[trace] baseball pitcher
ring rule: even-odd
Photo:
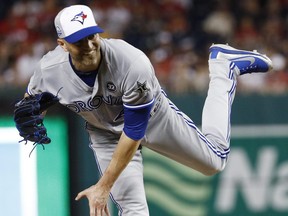
[[[143,181],[143,169],[141,148],[146,147],[206,175],[213,175],[223,170],[226,164],[230,150],[230,120],[231,108],[236,91],[237,77],[247,73],[262,72],[268,72],[272,67],[272,61],[267,57],[259,53],[235,49],[227,45],[215,44],[210,47],[209,66],[210,83],[206,100],[203,108],[202,125],[202,130],[196,127],[192,120],[174,105],[161,88],[150,61],[144,53],[120,39],[106,39],[99,36],[103,31],[96,23],[90,8],[84,5],[74,5],[65,8],[59,12],[55,19],[55,26],[58,37],[58,46],[43,57],[37,66],[27,88],[28,97],[24,99],[26,103],[18,103],[15,120],[17,128],[25,140],[31,140],[39,144],[44,144],[50,142],[44,129],[41,104],[39,100],[27,106],[28,100],[44,93],[53,93],[52,97],[47,97],[51,104],[58,102],[82,117],[86,122],[86,128],[90,137],[90,142],[101,177],[99,181],[78,194],[76,200],[86,197],[89,202],[90,216],[109,215],[107,204],[109,196],[118,208],[120,216],[149,216]],[[39,108],[36,113],[31,111],[35,105]],[[23,115],[17,115],[20,109]],[[45,110],[50,106],[44,106]]]

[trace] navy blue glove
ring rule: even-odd
[[[47,144],[51,142],[51,139],[47,135],[47,131],[43,123],[44,115],[43,117],[42,112],[46,110],[53,105],[59,102],[58,97],[48,92],[42,92],[44,93],[29,96],[24,98],[15,104],[14,115],[14,120],[20,136],[24,138],[24,139],[20,141],[31,141],[37,144]]]

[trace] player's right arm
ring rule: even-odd
[[[148,123],[150,111],[154,101],[153,99],[152,101],[146,104],[137,106],[130,106],[124,105],[124,129],[114,152],[111,160],[108,166],[103,175],[98,182],[98,183],[81,192],[77,195],[76,200],[78,200],[85,196],[87,197],[89,204],[90,212],[90,216],[101,215],[105,212],[109,215],[107,207],[107,203],[110,191],[115,182],[119,176],[131,160],[139,147],[141,141],[145,134]]]
[[[132,159],[140,144],[141,140],[134,140],[130,138],[123,132],[120,138],[109,165],[108,166],[103,175],[98,182],[98,183],[90,187],[85,190],[80,192],[75,199],[78,200],[85,196],[87,197],[89,204],[90,212],[90,216],[94,216],[105,215],[103,214],[109,215],[107,204],[110,192],[112,187],[119,176],[131,160]]]
[[[76,198],[77,201],[84,196],[88,197],[90,210],[90,216],[101,215],[108,211],[107,206],[108,197],[112,187],[119,176],[132,159],[139,146],[141,141],[145,134],[150,115],[151,108],[153,107],[154,101],[153,88],[151,83],[150,74],[151,74],[148,59],[140,57],[131,68],[131,73],[127,73],[123,86],[125,86],[123,98],[124,108],[124,126],[123,131],[114,152],[111,160],[107,168],[98,182],[98,183],[79,193]]]

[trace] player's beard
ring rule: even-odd
[[[79,54],[76,56],[72,57],[73,60],[72,61],[74,65],[76,68],[77,69],[81,71],[90,71],[91,69],[95,69],[98,67],[101,56],[100,51],[100,49],[98,53],[96,50],[88,53],[83,53]]]
[[[87,54],[83,54],[81,57],[80,63],[81,62],[83,66],[86,66],[97,65],[97,62],[100,60],[97,58],[97,54],[96,51],[91,52],[93,53]]]

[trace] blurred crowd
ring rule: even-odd
[[[259,51],[267,54],[272,59],[274,66],[274,73],[256,74],[246,75],[239,78],[238,87],[238,93],[284,94],[288,92],[288,0],[211,0],[207,1],[199,0],[77,0],[10,0],[1,3],[0,16],[0,86],[25,86],[33,72],[33,68],[45,53],[55,47],[57,36],[54,27],[54,16],[65,6],[79,3],[88,5],[93,9],[97,23],[104,29],[103,37],[121,38],[145,52],[151,60],[161,84],[166,91],[180,94],[193,92],[206,93],[208,86],[208,64],[209,46],[213,43],[227,43],[238,48]]]

